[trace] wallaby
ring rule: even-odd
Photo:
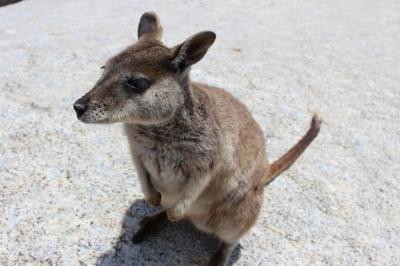
[[[148,234],[157,230],[168,220],[175,222],[185,218],[189,220],[200,230],[215,235],[220,241],[220,246],[211,259],[208,265],[226,265],[232,250],[243,235],[254,225],[262,204],[264,187],[296,160],[318,134],[321,122],[317,115],[313,116],[310,128],[304,137],[280,159],[270,165],[267,160],[265,144],[262,131],[245,106],[227,92],[221,89],[191,82],[189,76],[190,67],[201,59],[215,40],[216,36],[213,32],[206,31],[195,34],[181,44],[171,48],[164,46],[161,41],[162,29],[158,16],[153,12],[147,12],[141,17],[138,29],[138,41],[107,61],[101,78],[89,92],[75,102],[74,108],[80,121],[87,123],[102,123],[123,122],[134,163],[145,199],[151,205],[161,205],[164,210],[143,219],[140,228],[132,238],[135,243],[141,242]]]

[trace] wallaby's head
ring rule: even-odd
[[[166,121],[172,117],[179,108],[185,104],[185,100],[188,94],[187,77],[190,66],[199,61],[206,53],[208,49],[213,43],[216,37],[214,33],[207,31],[196,34],[189,38],[181,44],[169,49],[161,43],[162,29],[158,16],[152,12],[147,12],[141,17],[138,29],[138,41],[106,62],[102,76],[90,91],[74,103],[74,108],[80,120],[87,123],[96,123],[119,122],[143,124],[157,124]]]

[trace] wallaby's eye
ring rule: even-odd
[[[125,82],[125,86],[128,91],[135,93],[140,93],[145,91],[150,85],[150,81],[144,78],[130,78]]]

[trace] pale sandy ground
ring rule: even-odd
[[[157,10],[164,25],[166,45],[174,45],[195,32],[208,29],[217,32],[217,41],[204,60],[193,69],[193,79],[224,87],[247,105],[263,128],[272,160],[282,154],[306,131],[312,111],[319,111],[325,120],[320,136],[299,161],[269,187],[257,226],[243,239],[232,260],[237,265],[400,265],[400,188],[398,155],[400,148],[400,1],[345,0],[329,1],[277,1],[273,0],[241,1],[66,1],[27,0],[17,4],[0,8],[0,175],[0,265],[106,265],[196,265],[209,256],[215,248],[215,241],[184,223],[168,226],[157,236],[139,246],[131,245],[129,238],[138,227],[138,219],[152,211],[141,200],[142,196],[120,125],[99,126],[87,125],[78,122],[72,109],[72,103],[92,86],[100,74],[100,68],[106,59],[135,40],[138,20],[143,11]]]

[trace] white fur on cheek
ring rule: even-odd
[[[171,77],[166,77],[156,82],[142,94],[134,98],[127,99],[118,110],[113,110],[111,119],[115,121],[131,123],[148,124],[155,124],[164,122],[170,119],[175,113],[178,107],[183,104],[183,95],[180,87],[176,80]]]

